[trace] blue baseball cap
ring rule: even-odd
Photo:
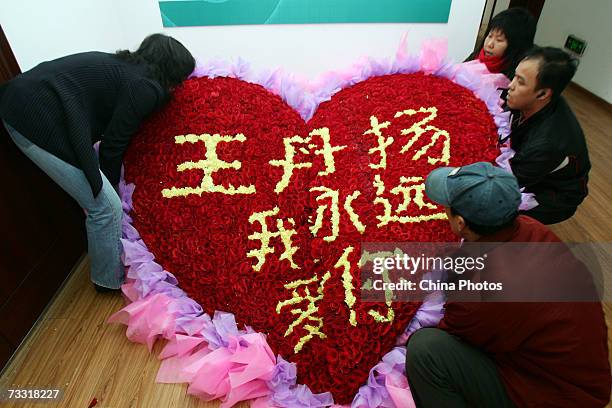
[[[500,226],[512,220],[517,214],[521,199],[521,195],[516,177],[512,174],[487,162],[479,162],[461,167],[444,167],[433,170],[428,176],[425,183],[425,191],[430,200],[436,203],[447,207],[451,207],[468,220],[478,225],[491,227]]]

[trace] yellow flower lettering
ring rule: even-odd
[[[247,237],[250,240],[259,240],[262,246],[258,249],[249,251],[246,257],[253,257],[257,259],[258,263],[252,267],[257,273],[265,263],[267,254],[274,254],[274,249],[270,244],[271,238],[280,238],[284,246],[284,251],[279,258],[279,260],[288,260],[292,269],[300,269],[294,262],[292,257],[299,248],[293,246],[292,240],[292,236],[296,234],[295,229],[286,229],[282,219],[276,219],[276,225],[277,231],[273,232],[268,229],[266,218],[278,216],[279,208],[277,207],[269,211],[255,212],[250,216],[248,221],[252,224],[255,222],[259,223],[261,227],[261,232],[255,232]],[[286,220],[294,227],[295,223],[291,217]]]
[[[307,285],[320,281],[317,275],[308,280],[301,280],[289,283],[284,285],[285,289],[293,290],[291,298],[277,303],[276,310],[277,314],[280,314],[282,309],[286,306],[291,306],[299,304],[305,301],[308,302],[304,309],[295,308],[291,310],[292,314],[298,317],[293,321],[284,334],[285,337],[293,333],[294,329],[306,322],[311,322],[311,324],[304,324],[303,328],[309,333],[300,338],[299,342],[294,347],[294,353],[298,353],[306,343],[316,336],[322,339],[327,337],[321,330],[323,327],[323,318],[316,315],[318,309],[317,302],[323,299],[324,295],[324,287],[331,274],[327,271],[322,279],[317,289],[316,296],[312,295]],[[300,295],[297,289],[304,285],[304,294]],[[312,325],[313,321],[317,325]]]
[[[204,176],[200,185],[196,188],[190,187],[173,187],[161,190],[163,197],[168,198],[193,194],[201,195],[203,193],[221,193],[230,195],[241,194],[253,194],[256,192],[255,185],[234,187],[231,183],[228,187],[215,184],[212,175],[216,172],[223,169],[232,169],[237,170],[241,168],[241,162],[236,160],[232,162],[226,162],[220,159],[217,154],[217,145],[221,142],[227,143],[236,141],[242,143],[247,139],[243,134],[239,134],[233,137],[228,135],[222,136],[218,134],[211,135],[207,134],[198,135],[192,134],[175,136],[175,144],[204,142],[206,151],[205,155],[206,159],[195,162],[189,161],[183,163],[177,166],[177,170],[181,171],[198,169],[204,171]]]
[[[402,196],[402,201],[395,210],[392,207],[390,200],[382,196],[386,188],[384,183],[381,179],[380,175],[376,175],[373,185],[377,190],[374,204],[381,204],[383,207],[383,215],[378,215],[377,218],[379,220],[378,227],[384,226],[392,222],[407,223],[414,223],[447,218],[444,212],[427,215],[411,216],[400,214],[407,211],[412,202],[420,209],[436,209],[437,207],[433,204],[425,202],[424,197],[424,192],[425,186],[422,177],[400,177],[400,184],[392,189],[391,194]]]
[[[431,125],[423,126],[436,118],[438,111],[436,107],[432,107],[426,108],[422,107],[417,110],[410,109],[397,112],[394,117],[398,118],[405,115],[412,116],[418,113],[426,113],[430,114],[423,119],[414,123],[410,128],[401,130],[401,134],[405,136],[413,134],[412,138],[401,148],[400,153],[405,153],[410,150],[414,143],[427,132],[433,132],[430,143],[424,146],[413,155],[412,160],[418,160],[431,148],[435,145],[440,137],[443,137],[442,153],[440,157],[436,158],[430,156],[426,157],[429,164],[443,163],[448,165],[450,157],[450,136],[448,132]]]

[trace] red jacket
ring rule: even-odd
[[[445,316],[439,324],[440,328],[489,353],[494,360],[510,397],[518,407],[568,407],[575,408],[604,407],[609,401],[612,382],[608,357],[607,329],[601,304],[592,302],[540,303],[506,303],[458,302],[448,301],[445,307]],[[520,216],[513,227],[481,240],[488,242],[561,242],[559,238],[540,222],[525,216]]]

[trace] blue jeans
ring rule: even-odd
[[[9,124],[3,121],[10,136],[20,150],[52,179],[78,203],[87,212],[86,223],[88,242],[88,250],[91,267],[91,280],[97,285],[114,289],[119,288],[124,281],[125,271],[120,259],[121,253],[121,234],[122,206],[119,197],[111,184],[101,171],[103,186],[98,196],[94,198],[91,188],[82,170],[76,168],[37,146],[31,142]]]

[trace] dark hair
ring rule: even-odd
[[[559,48],[551,47],[543,47],[535,46],[525,54],[524,59],[539,59],[539,66],[537,78],[538,83],[535,89],[551,88],[554,98],[558,97],[572,79],[578,67],[578,60]]]
[[[451,214],[456,216],[457,215],[463,217],[467,227],[472,231],[477,234],[483,236],[491,235],[497,233],[497,232],[512,226],[518,216],[518,211],[513,215],[510,220],[498,226],[485,226],[477,224],[473,222],[468,219],[451,207],[450,210]]]
[[[161,34],[152,34],[145,38],[137,50],[133,52],[126,50],[119,50],[116,54],[119,58],[132,63],[144,64],[148,66],[148,76],[152,79],[156,80],[169,94],[173,88],[183,82],[193,71],[195,67],[195,60],[189,51],[177,40],[169,36]]]
[[[537,23],[535,18],[531,15],[529,11],[521,7],[514,7],[503,11],[496,15],[490,22],[484,37],[476,51],[477,53],[483,48],[487,37],[491,31],[499,30],[503,32],[506,38],[508,45],[503,57],[506,63],[506,67],[503,72],[508,78],[512,79],[516,67],[523,57],[526,51],[530,49],[533,45],[533,41],[535,36]]]

